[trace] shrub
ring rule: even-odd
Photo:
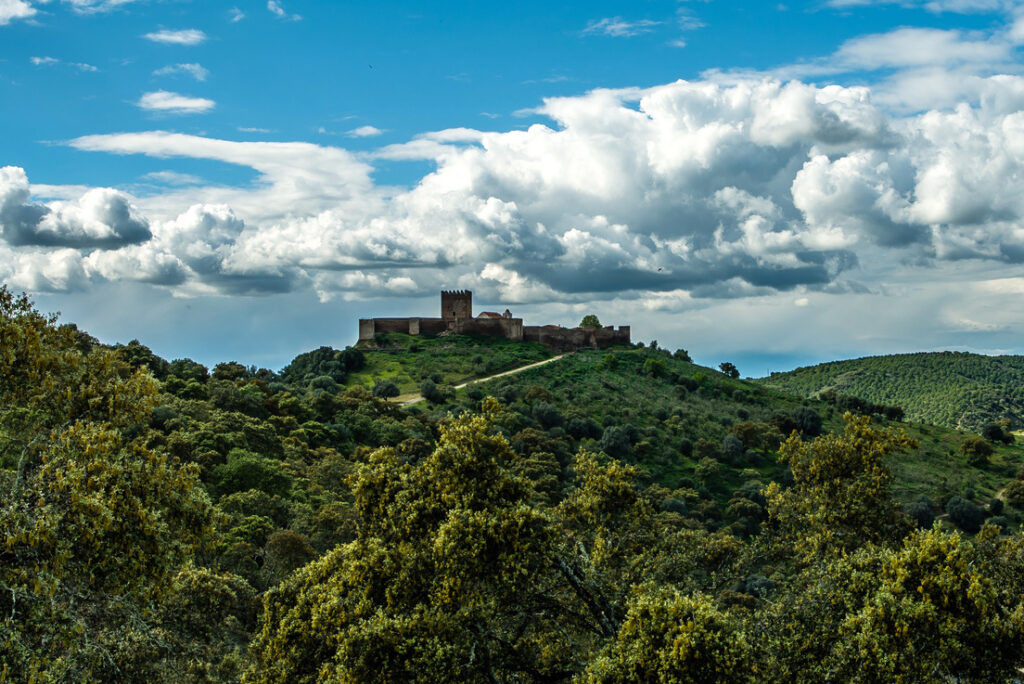
[[[1016,508],[1020,509],[1024,508],[1024,480],[1017,479],[1010,482],[1004,489],[1003,494],[1006,501]]]
[[[814,409],[804,406],[800,406],[789,413],[798,430],[809,436],[816,436],[820,434],[822,425],[822,421],[821,417]]]
[[[373,387],[372,391],[373,397],[384,398],[398,397],[400,393],[398,386],[394,382],[388,381],[384,381],[378,380]]]
[[[985,516],[983,510],[973,503],[959,496],[954,496],[946,503],[946,512],[953,523],[966,532],[973,533],[979,530],[984,520]]]
[[[989,463],[989,456],[994,453],[994,449],[988,441],[977,436],[969,436],[962,441],[960,445],[960,450],[967,458],[968,464],[975,467],[985,466]]]
[[[935,518],[930,501],[925,497],[922,496],[915,501],[907,505],[904,509],[908,516],[915,521],[918,527],[926,529],[931,528]]]
[[[627,430],[620,426],[611,426],[605,429],[598,444],[599,449],[609,456],[622,460],[627,459],[631,456],[630,439],[629,434]]]

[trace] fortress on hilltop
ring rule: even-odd
[[[484,335],[531,342],[539,342],[554,350],[572,350],[584,348],[603,348],[620,343],[630,343],[630,326],[594,328],[565,328],[557,325],[525,326],[522,318],[514,318],[507,308],[504,313],[482,312],[474,318],[472,308],[472,291],[441,291],[441,318],[410,317],[406,318],[372,318],[359,320],[359,341],[370,341],[378,333],[403,333],[413,335],[434,335],[449,333]]]

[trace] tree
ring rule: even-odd
[[[394,382],[383,380],[378,380],[374,385],[372,391],[373,396],[381,398],[391,398],[399,396],[400,392],[398,387]]]
[[[145,369],[132,370],[114,351],[82,346],[78,332],[36,312],[26,296],[16,297],[0,286],[0,480],[7,491],[0,504],[0,538],[7,540],[0,554],[0,640],[0,679],[91,681],[150,678],[160,647],[152,609],[166,599],[175,574],[210,532],[211,506],[199,483],[195,466],[182,466],[176,459],[147,447],[141,435],[155,403],[157,384]]]
[[[692,363],[692,360],[687,350],[680,348],[673,353],[674,358],[688,363]]]
[[[721,372],[734,379],[739,378],[740,374],[738,370],[734,364],[730,362],[724,362],[719,365]]]
[[[755,680],[757,674],[751,655],[751,650],[738,621],[716,607],[712,598],[702,594],[687,596],[671,589],[659,589],[648,585],[642,587],[629,602],[625,619],[614,641],[589,667],[582,681],[591,683],[668,682],[739,682]]]
[[[845,414],[846,427],[843,435],[823,435],[808,443],[793,435],[781,446],[780,461],[789,464],[795,485],[785,490],[774,482],[766,490],[769,514],[781,535],[779,552],[789,540],[801,562],[812,562],[823,555],[849,551],[867,543],[886,543],[901,538],[907,531],[904,516],[889,494],[892,475],[884,460],[887,455],[916,447],[916,443],[901,432],[881,431],[873,428],[869,417],[856,417]]]
[[[598,328],[602,326],[597,316],[593,314],[589,314],[585,315],[580,324],[580,328]]]
[[[985,518],[985,513],[979,506],[959,496],[955,496],[950,498],[945,507],[946,512],[952,522],[965,531],[971,533],[977,532],[980,528]]]
[[[563,584],[552,560],[556,532],[550,520],[525,504],[532,489],[508,469],[516,457],[505,438],[490,434],[490,421],[500,408],[494,400],[484,400],[484,416],[464,417],[442,426],[437,449],[417,465],[400,462],[393,449],[378,449],[361,468],[354,486],[355,508],[359,517],[357,539],[299,570],[265,596],[261,631],[252,645],[256,665],[245,675],[248,682],[312,682],[326,672],[341,681],[492,681],[556,679],[571,673],[585,644],[577,635],[575,614],[561,604],[573,595],[551,588]]]

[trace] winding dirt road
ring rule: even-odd
[[[484,382],[497,378],[522,372],[529,369],[538,367],[559,360],[567,354],[560,354],[560,355],[538,362],[485,377],[471,380],[455,386],[454,389],[458,390],[473,384]],[[423,397],[419,394],[407,394],[394,399],[402,406],[408,406],[423,401]]]

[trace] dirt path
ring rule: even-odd
[[[553,362],[562,358],[567,354],[560,354],[560,355],[538,362],[485,377],[472,380],[466,382],[455,386],[454,389],[458,390],[477,383],[484,382],[497,378],[510,375],[515,374]],[[396,398],[395,401],[402,406],[408,406],[424,400],[420,394],[407,394]]]

